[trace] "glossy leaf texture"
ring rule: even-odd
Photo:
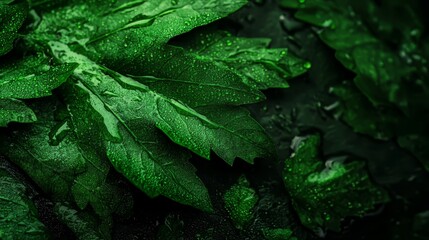
[[[6,240],[22,239],[23,240],[40,240],[49,239],[49,236],[43,223],[38,220],[38,214],[35,206],[26,192],[28,188],[22,184],[20,180],[16,178],[0,165],[0,238]]]
[[[329,46],[335,50],[337,59],[348,69],[356,74],[352,85],[339,86],[335,93],[344,92],[344,87],[349,88],[348,92],[354,92],[351,97],[339,94],[341,105],[339,111],[344,112],[343,119],[357,132],[367,134],[375,138],[385,140],[395,138],[401,146],[409,150],[429,169],[429,163],[426,159],[429,155],[427,141],[423,141],[429,134],[427,122],[429,118],[427,101],[429,100],[429,72],[428,68],[429,54],[428,38],[424,24],[425,14],[423,10],[421,1],[408,1],[390,0],[376,1],[371,0],[359,1],[342,1],[332,0],[328,1],[312,0],[303,1],[283,0],[282,5],[286,7],[297,8],[295,16],[299,19],[322,28],[320,38]],[[367,118],[368,114],[367,109],[371,109],[376,117]]]
[[[87,128],[88,122],[82,112],[74,112],[80,110],[80,105],[90,102],[88,107],[99,120],[94,122],[98,128],[102,128],[110,141],[106,142],[107,154],[116,168],[150,196],[156,196],[161,193],[179,202],[190,204],[207,210],[211,208],[206,191],[201,183],[193,173],[193,169],[186,161],[189,156],[187,152],[175,147],[161,132],[163,132],[176,143],[185,147],[204,157],[209,158],[211,148],[231,164],[235,157],[240,157],[248,161],[252,161],[254,157],[270,154],[270,141],[258,124],[243,110],[225,107],[221,113],[222,108],[204,107],[199,112],[173,99],[168,98],[127,77],[98,65],[82,55],[72,52],[66,46],[59,43],[52,43],[52,50],[63,62],[78,62],[79,66],[75,71],[75,86],[67,88],[74,91],[68,94],[70,99],[76,96],[81,98],[68,103],[71,115],[80,123],[75,125],[79,128]],[[236,117],[250,123],[246,125],[239,125],[234,122]],[[249,148],[230,149],[236,146],[235,141]],[[87,116],[89,110],[85,110]]]
[[[356,161],[348,162],[337,160],[324,161],[320,160],[320,154],[318,149],[320,142],[320,138],[317,134],[312,136],[304,137],[295,139],[295,151],[290,158],[286,159],[283,174],[285,185],[291,196],[293,205],[303,225],[320,234],[326,230],[341,231],[341,223],[344,218],[353,216],[358,217],[362,217],[369,211],[374,210],[375,205],[387,202],[389,198],[386,192],[372,183],[364,167],[364,163]]]

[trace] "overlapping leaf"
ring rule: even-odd
[[[90,100],[93,113],[98,114],[102,120],[94,123],[106,127],[107,139],[114,139],[106,143],[109,158],[119,171],[123,173],[133,182],[151,196],[156,196],[162,193],[177,201],[201,207],[205,209],[210,209],[208,197],[201,183],[194,177],[186,172],[192,173],[191,168],[186,162],[188,154],[179,150],[175,151],[170,142],[161,134],[160,129],[176,143],[185,147],[204,157],[209,158],[211,149],[231,164],[236,156],[250,161],[259,156],[270,156],[271,143],[257,123],[249,117],[245,110],[223,107],[203,107],[197,111],[173,99],[168,98],[151,90],[147,87],[130,78],[109,70],[95,63],[84,56],[73,52],[65,45],[58,43],[51,43],[52,52],[63,62],[79,62],[79,66],[75,71],[76,85],[73,89],[77,91],[68,95],[79,96],[78,92],[85,92],[87,96],[70,104],[71,114],[77,119],[81,114],[75,110],[81,104]],[[240,118],[241,124],[236,122],[236,118]],[[192,192],[196,192],[199,196],[193,196]],[[243,146],[239,148],[234,148],[239,144]],[[242,124],[244,120],[249,124]]]

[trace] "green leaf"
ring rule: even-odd
[[[49,239],[49,235],[47,233],[44,225],[38,219],[38,214],[34,204],[26,194],[27,188],[20,181],[10,174],[4,169],[0,167],[0,238],[4,240],[22,239],[23,240],[36,240]]]
[[[9,122],[31,123],[32,122],[36,121],[37,119],[35,115],[31,109],[29,108],[21,101],[13,99],[0,99],[0,127],[6,127]]]
[[[374,205],[383,203],[389,200],[387,193],[378,187],[372,184],[362,162],[357,161],[346,163],[336,160],[324,162],[319,159],[319,154],[318,149],[320,142],[320,137],[317,135],[297,139],[295,152],[290,158],[286,160],[283,175],[285,185],[291,196],[294,209],[296,210],[303,225],[317,233],[326,229],[337,231],[341,231],[341,221],[346,217],[353,216],[362,217],[365,213],[374,208]]]
[[[254,189],[250,187],[250,185],[246,178],[243,175],[238,181],[238,183],[232,186],[224,195],[225,207],[229,214],[235,225],[239,229],[243,229],[252,220],[254,212],[254,208],[259,198]]]
[[[0,2],[0,56],[2,56],[9,52],[13,47],[13,43],[18,36],[18,31],[22,25],[26,17],[28,9],[27,5],[24,1],[20,1],[16,3],[12,0],[4,1],[4,0]]]
[[[110,3],[100,0],[92,1],[69,1],[69,5],[64,6],[44,15],[45,17],[36,31],[39,36],[53,40],[59,40],[56,31],[61,30],[61,41],[68,44],[75,42],[88,45],[88,47],[95,47],[100,56],[114,60],[115,56],[142,54],[133,51],[137,45],[141,51],[152,47],[161,46],[173,37],[189,31],[196,27],[204,25],[226,16],[242,7],[248,1],[242,0],[193,1],[189,0],[172,1],[142,0],[131,1],[121,0]]]
[[[185,36],[181,45],[192,52],[199,59],[204,61],[216,63],[232,70],[242,77],[244,83],[251,86],[259,89],[278,88],[288,88],[287,80],[305,73],[310,68],[311,64],[295,56],[285,48],[269,48],[271,40],[262,38],[250,38],[236,37],[226,32],[212,31],[197,31]]]
[[[131,134],[135,135],[134,131],[127,125],[140,123],[147,128],[155,127],[161,130],[176,143],[185,147],[205,158],[209,159],[211,149],[226,161],[231,164],[237,156],[251,163],[256,156],[263,157],[270,157],[272,153],[272,144],[259,125],[246,114],[236,108],[229,109],[223,114],[214,114],[214,118],[210,118],[181,103],[179,99],[172,99],[164,96],[135,81],[131,78],[109,70],[95,63],[84,56],[73,52],[64,45],[52,42],[51,49],[58,59],[64,62],[76,62],[80,65],[75,71],[78,87],[89,93],[94,102],[98,102],[96,106],[104,108],[110,118],[107,128],[114,138],[119,138],[118,124],[124,125]],[[228,153],[224,151],[226,143],[230,143],[231,139],[239,140],[244,146],[248,146],[249,152],[243,152],[239,149],[229,149]],[[245,130],[241,130],[242,126],[235,124],[227,124],[237,117],[249,123]]]
[[[293,4],[294,0],[285,0],[281,3],[287,7],[299,8],[296,17],[302,20],[323,28],[320,35],[321,39],[328,45],[336,50],[336,56],[342,62],[344,66],[356,73],[355,83],[362,93],[368,97],[375,105],[384,104],[395,104],[406,112],[409,107],[409,88],[404,86],[417,75],[421,78],[429,74],[423,67],[427,62],[427,56],[422,56],[422,52],[419,52],[419,44],[422,28],[421,24],[414,13],[412,1],[406,4],[394,1],[383,1],[378,6],[373,0],[367,0],[356,2],[331,0],[327,1],[309,0],[302,4]],[[394,16],[398,8],[405,8],[404,13]],[[411,59],[412,54],[417,57]]]

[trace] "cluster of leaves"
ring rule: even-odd
[[[299,19],[319,27],[321,40],[336,51],[335,56],[344,66],[356,74],[354,79],[331,89],[341,100],[339,112],[343,120],[357,132],[369,135],[377,139],[396,139],[400,146],[412,152],[425,166],[429,171],[429,131],[427,123],[429,117],[428,112],[429,88],[429,71],[428,67],[429,55],[429,48],[423,1],[415,0],[410,1],[388,0],[376,1],[372,0],[356,1],[331,0],[327,1],[317,0],[282,0],[281,4],[285,7],[298,9],[295,16]]]
[[[130,195],[110,173],[112,167],[150,197],[162,195],[180,203],[211,212],[212,205],[207,189],[195,173],[195,169],[188,160],[193,153],[209,160],[212,151],[231,165],[237,157],[251,163],[256,158],[275,158],[272,142],[258,123],[251,118],[247,110],[240,106],[264,100],[264,95],[258,90],[273,87],[288,87],[286,80],[306,72],[310,64],[281,49],[269,49],[270,40],[241,38],[215,30],[199,30],[188,36],[184,42],[171,45],[169,39],[229,15],[247,3],[243,0],[190,1],[163,1],[151,0],[129,1],[74,0],[66,1],[0,1],[0,72],[0,125],[2,129],[0,151],[29,176],[56,204],[55,213],[80,239],[109,239],[113,215],[127,215],[133,204]],[[41,239],[35,233],[42,233],[43,225],[32,224],[37,231],[13,228],[0,223],[0,234],[11,236],[18,233],[20,239]],[[10,216],[21,216],[20,209],[5,208]],[[21,187],[16,183],[16,195],[22,195]],[[1,197],[10,202],[8,194],[1,192]],[[27,218],[34,217],[32,213],[25,213]]]
[[[54,202],[54,214],[80,239],[110,239],[115,217],[128,217],[135,201],[117,172],[149,197],[164,196],[174,201],[208,212],[214,212],[211,195],[189,160],[193,154],[208,161],[214,153],[231,166],[238,157],[251,165],[255,158],[276,159],[274,146],[262,127],[252,118],[244,106],[265,100],[261,90],[289,87],[287,80],[305,73],[312,65],[282,48],[270,48],[270,39],[239,37],[211,27],[201,27],[229,15],[245,5],[247,0],[134,0],[103,1],[99,0],[0,0],[0,153],[6,156]],[[390,39],[380,39],[353,19],[347,22],[347,15],[341,7],[343,3],[309,1],[283,1],[284,6],[300,8],[299,17],[326,28],[321,35],[323,40],[336,49],[338,58],[357,75],[354,85],[337,86],[333,91],[343,99],[343,118],[359,132],[374,135],[379,138],[401,137],[404,146],[405,137],[414,136],[414,132],[400,132],[397,127],[420,112],[410,111],[427,92],[412,99],[397,86],[394,92],[375,81],[394,81],[401,88],[410,77],[423,72],[425,58],[412,55],[420,43],[414,32],[401,44],[416,40],[416,45],[401,48],[413,62],[420,61],[417,68],[398,68],[393,64],[389,69],[402,69],[399,73],[386,71],[386,76],[372,74],[379,69],[375,64],[388,57],[388,64],[401,63],[403,56],[392,56]],[[293,155],[286,160],[283,175],[284,184],[302,224],[318,234],[327,229],[339,231],[341,222],[345,217],[362,216],[376,205],[388,200],[386,192],[372,184],[362,162],[328,161],[325,166],[318,153],[319,135],[300,140]],[[35,208],[22,181],[0,167],[0,239],[49,239],[49,231],[38,218]],[[261,224],[256,217],[273,205],[264,206],[267,198],[243,176],[222,194],[222,204],[236,228],[245,231],[253,228],[266,239],[297,239],[294,230],[285,224]],[[169,215],[159,229],[158,239],[171,239],[184,236],[184,223],[178,216]],[[346,3],[357,8],[352,17],[365,18],[357,13],[369,13],[358,3]],[[358,31],[360,41],[368,39],[365,43],[342,39],[353,35],[345,31]],[[378,116],[374,116],[362,110],[369,106]],[[394,25],[386,15],[382,23]],[[416,125],[419,132],[423,126]]]

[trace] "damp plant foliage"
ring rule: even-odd
[[[57,216],[81,239],[108,239],[114,215],[126,215],[132,207],[132,198],[109,173],[118,172],[150,197],[164,196],[174,201],[209,212],[213,210],[207,189],[196,173],[196,169],[188,160],[194,154],[207,159],[214,153],[231,166],[237,157],[251,164],[255,158],[276,158],[272,142],[261,127],[242,106],[264,100],[264,95],[258,90],[273,87],[288,87],[286,80],[308,71],[308,63],[283,49],[269,48],[269,39],[252,39],[235,37],[226,32],[203,30],[182,44],[169,44],[170,39],[233,13],[246,4],[244,0],[195,1],[182,0],[176,1],[144,0],[140,1],[0,1],[1,32],[0,97],[1,152],[24,172],[57,204],[54,209]],[[15,229],[22,232],[22,239],[36,239],[35,232]],[[13,222],[8,225],[0,224],[0,234],[9,234]],[[43,225],[36,222],[33,227],[42,234]],[[1,201],[11,201],[9,196],[2,192]],[[5,209],[20,218],[23,213]],[[29,221],[35,222],[34,215],[27,212]],[[22,193],[18,185],[16,196]]]
[[[413,153],[429,169],[428,157],[429,135],[427,122],[429,118],[427,101],[429,97],[428,83],[429,73],[428,67],[429,55],[429,46],[425,26],[427,19],[422,6],[422,1],[416,0],[407,1],[393,0],[375,1],[371,0],[357,1],[348,0],[344,1],[338,0],[323,1],[319,0],[280,0],[282,7],[298,9],[294,16],[298,19],[318,27],[321,40],[334,50],[336,58],[348,69],[355,73],[354,79],[345,79],[344,84],[332,87],[332,92],[339,97],[341,103],[337,113],[342,114],[342,119],[356,131],[380,140],[396,139],[399,145]]]
[[[347,130],[370,137],[375,150],[381,141],[393,140],[427,165],[428,128],[426,122],[413,120],[428,118],[427,104],[422,104],[428,97],[427,84],[429,47],[421,12],[417,11],[418,1],[392,1],[289,0],[269,1],[277,12],[265,17],[276,16],[275,25],[267,26],[269,34],[241,34],[238,29],[253,21],[251,14],[242,21],[235,18],[254,6],[264,7],[264,0],[0,0],[0,239],[89,239],[287,239],[314,240],[329,234],[346,234],[352,220],[360,219],[399,199],[408,200],[405,193],[396,193],[393,181],[402,177],[396,175],[373,178],[373,173],[383,168],[366,156],[354,156],[348,151],[335,152],[325,139],[334,136],[338,130],[329,123],[348,124]],[[332,61],[327,55],[334,54],[341,64],[333,75],[348,72],[347,78],[314,94],[302,95],[292,85],[308,84],[315,79],[323,83],[332,74],[324,68]],[[423,237],[427,216],[425,209],[415,208],[413,228]],[[271,34],[279,25],[277,13],[281,13],[280,20],[293,19],[286,36]],[[323,111],[315,110],[324,104],[323,93],[338,102]],[[264,104],[275,104],[276,114],[267,118],[264,114],[270,111]],[[316,127],[306,125],[322,114],[324,119]],[[422,181],[418,172],[405,181]],[[282,98],[288,101],[279,107],[275,102]],[[342,146],[342,136],[335,141],[335,146]],[[325,44],[335,50],[325,54]],[[322,132],[323,124],[330,130]]]

